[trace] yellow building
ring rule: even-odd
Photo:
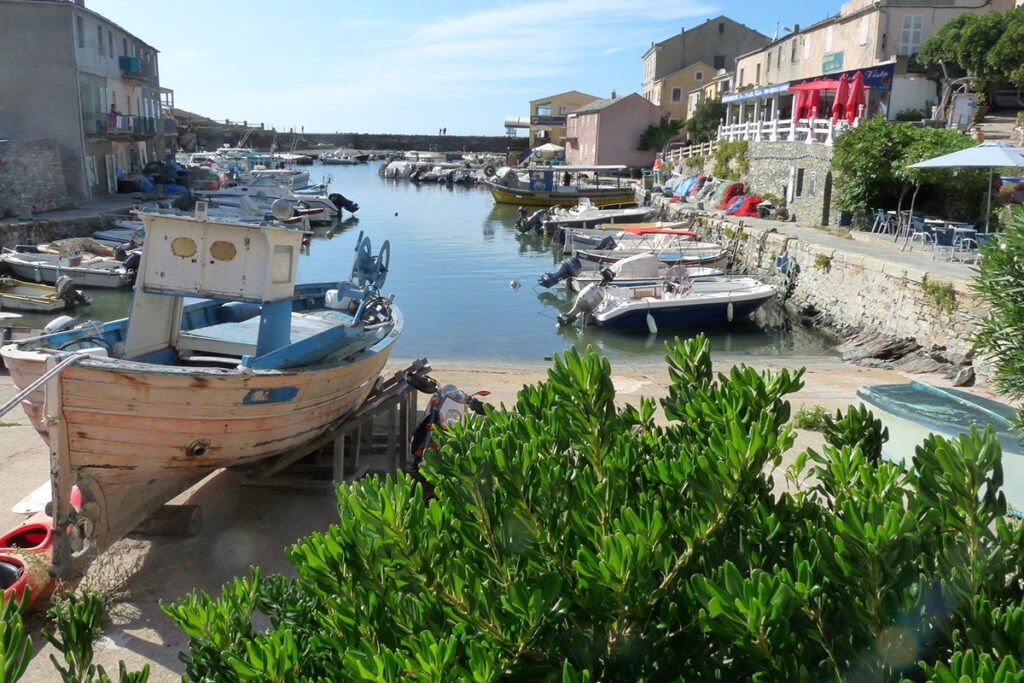
[[[600,98],[575,91],[569,91],[564,93],[530,101],[530,146],[535,147],[544,143],[563,144],[567,114]]]
[[[703,62],[697,62],[654,81],[650,90],[648,99],[654,104],[668,111],[671,119],[685,121],[688,116],[688,93],[696,89],[703,87],[712,81],[715,71],[711,66]]]

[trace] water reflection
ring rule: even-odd
[[[486,188],[461,187],[459,191],[378,176],[376,165],[326,167],[315,165],[309,168],[314,182],[325,170],[333,176],[332,189],[361,204],[358,213],[325,230],[318,230],[308,255],[299,260],[299,280],[320,281],[342,277],[348,272],[356,236],[361,230],[372,236],[375,249],[386,239],[391,240],[392,260],[386,289],[404,313],[405,328],[391,357],[400,360],[424,357],[435,360],[478,361],[496,360],[533,361],[554,355],[570,347],[594,346],[615,361],[621,358],[651,360],[664,356],[664,343],[678,335],[692,336],[697,330],[665,331],[655,335],[625,333],[589,327],[558,328],[556,317],[572,305],[563,285],[545,291],[536,280],[563,260],[560,248],[551,244],[551,239],[535,233],[520,235],[514,226],[519,213],[516,205],[496,205]],[[831,354],[831,343],[809,329],[791,326],[783,314],[763,317],[708,331],[714,350],[738,353]],[[93,306],[78,315],[81,320],[109,320],[127,315],[131,291],[106,292],[95,289]],[[29,321],[42,327],[50,318],[44,317]]]

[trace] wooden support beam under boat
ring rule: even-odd
[[[346,437],[361,432],[368,424],[371,429],[375,415],[385,415],[390,411],[397,410],[399,418],[395,432],[389,445],[389,452],[393,454],[396,469],[401,466],[399,459],[404,448],[406,457],[417,415],[416,403],[417,393],[433,382],[428,376],[431,368],[427,359],[418,359],[405,369],[397,372],[389,379],[379,383],[357,410],[345,416],[340,416],[319,438],[278,457],[262,462],[247,471],[251,479],[264,480],[276,474],[309,455],[332,444],[335,449],[335,481],[339,481],[338,457],[343,465],[346,454],[345,444],[337,445]]]

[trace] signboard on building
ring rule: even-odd
[[[822,73],[827,74],[839,72],[843,69],[844,54],[843,50],[838,52],[834,52],[824,55],[822,63]]]
[[[891,90],[893,82],[895,70],[895,64],[889,64],[880,66],[868,68],[861,70],[864,80],[865,85],[874,90]]]
[[[779,93],[786,92],[790,86],[789,82],[769,85],[741,92],[726,95],[722,97],[722,102],[727,103],[736,101],[768,97]]]
[[[543,116],[535,115],[531,116],[530,123],[531,126],[564,126],[566,122],[566,116]]]

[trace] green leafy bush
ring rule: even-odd
[[[659,404],[646,397],[636,405],[617,406],[609,362],[592,349],[558,356],[545,382],[522,388],[515,403],[440,432],[441,448],[425,461],[423,476],[434,485],[436,498],[428,505],[409,476],[366,480],[338,486],[339,522],[329,530],[300,540],[287,552],[299,578],[252,576],[227,585],[218,600],[200,593],[163,607],[189,635],[187,679],[452,681],[833,680],[991,680],[1020,676],[1024,641],[1022,531],[1007,521],[998,441],[991,429],[947,442],[932,436],[918,448],[908,468],[877,458],[883,436],[869,412],[857,410],[832,420],[821,452],[806,450],[787,473],[795,493],[776,493],[772,476],[793,441],[789,395],[803,386],[802,371],[758,372],[742,365],[714,373],[707,339],[703,336],[668,346],[669,392],[659,403],[667,424],[654,420]]]

